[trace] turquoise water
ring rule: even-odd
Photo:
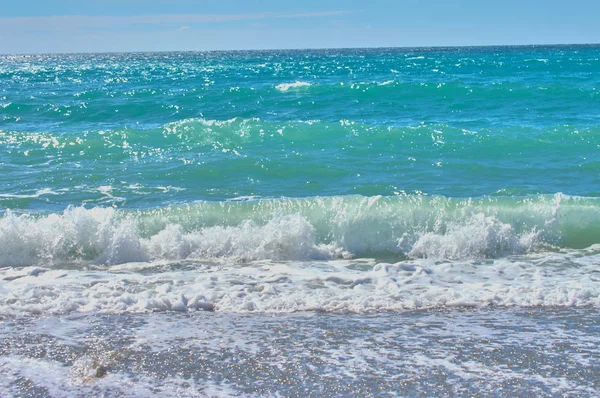
[[[61,211],[68,205],[113,206],[128,208],[149,208],[201,200],[219,201],[247,196],[266,198],[353,195],[440,195],[448,197],[519,196],[562,193],[590,197],[599,196],[600,97],[599,48],[592,46],[567,47],[514,47],[404,50],[400,49],[254,52],[3,56],[0,60],[0,172],[1,208],[40,211]]]
[[[600,46],[580,46],[325,50],[245,52],[101,54],[0,56],[0,346],[0,396],[136,396],[319,395],[482,395],[599,395],[598,332],[600,292]]]

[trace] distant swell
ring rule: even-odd
[[[60,214],[37,215],[19,214],[8,211],[0,220],[0,266],[23,266],[62,262],[79,262],[101,264],[115,264],[140,261],[231,258],[242,261],[263,260],[319,260],[356,257],[428,258],[446,260],[495,258],[512,254],[528,253],[550,246],[556,247],[583,248],[600,242],[600,200],[592,199],[558,195],[540,197],[465,199],[415,196],[395,197],[365,197],[357,196],[267,199],[236,202],[200,202],[145,211],[126,211],[98,207],[94,208],[70,207]]]

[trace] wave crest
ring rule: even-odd
[[[306,82],[302,81],[297,81],[293,83],[282,83],[275,86],[276,89],[282,92],[286,92],[291,89],[304,88],[311,86],[311,83]]]
[[[558,195],[533,198],[457,199],[438,197],[332,197],[267,199],[229,202],[199,202],[182,206],[131,212],[106,208],[69,207],[62,214],[32,215],[7,212],[0,220],[0,266],[20,266],[66,262],[88,262],[104,264],[160,260],[233,258],[241,261],[264,260],[318,260],[355,257],[378,257],[451,259],[477,259],[532,252],[541,246],[553,245],[561,247],[583,248],[600,242],[600,205],[596,199],[566,197]]]
[[[480,213],[461,223],[451,223],[446,233],[430,232],[423,233],[417,240],[406,249],[410,257],[417,258],[428,258],[458,260],[482,257],[493,258],[507,253],[518,254],[531,251],[540,240],[540,234],[535,227],[530,231],[516,232],[512,225],[500,221],[496,218]],[[398,243],[401,248],[404,243],[404,236]]]

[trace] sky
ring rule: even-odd
[[[319,48],[457,46],[488,45],[600,43],[600,0],[307,0],[0,0],[0,54],[25,53],[163,51]]]

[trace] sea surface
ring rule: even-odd
[[[600,46],[557,46],[100,54],[0,55],[0,395],[20,397],[119,396],[599,396],[600,392]]]

